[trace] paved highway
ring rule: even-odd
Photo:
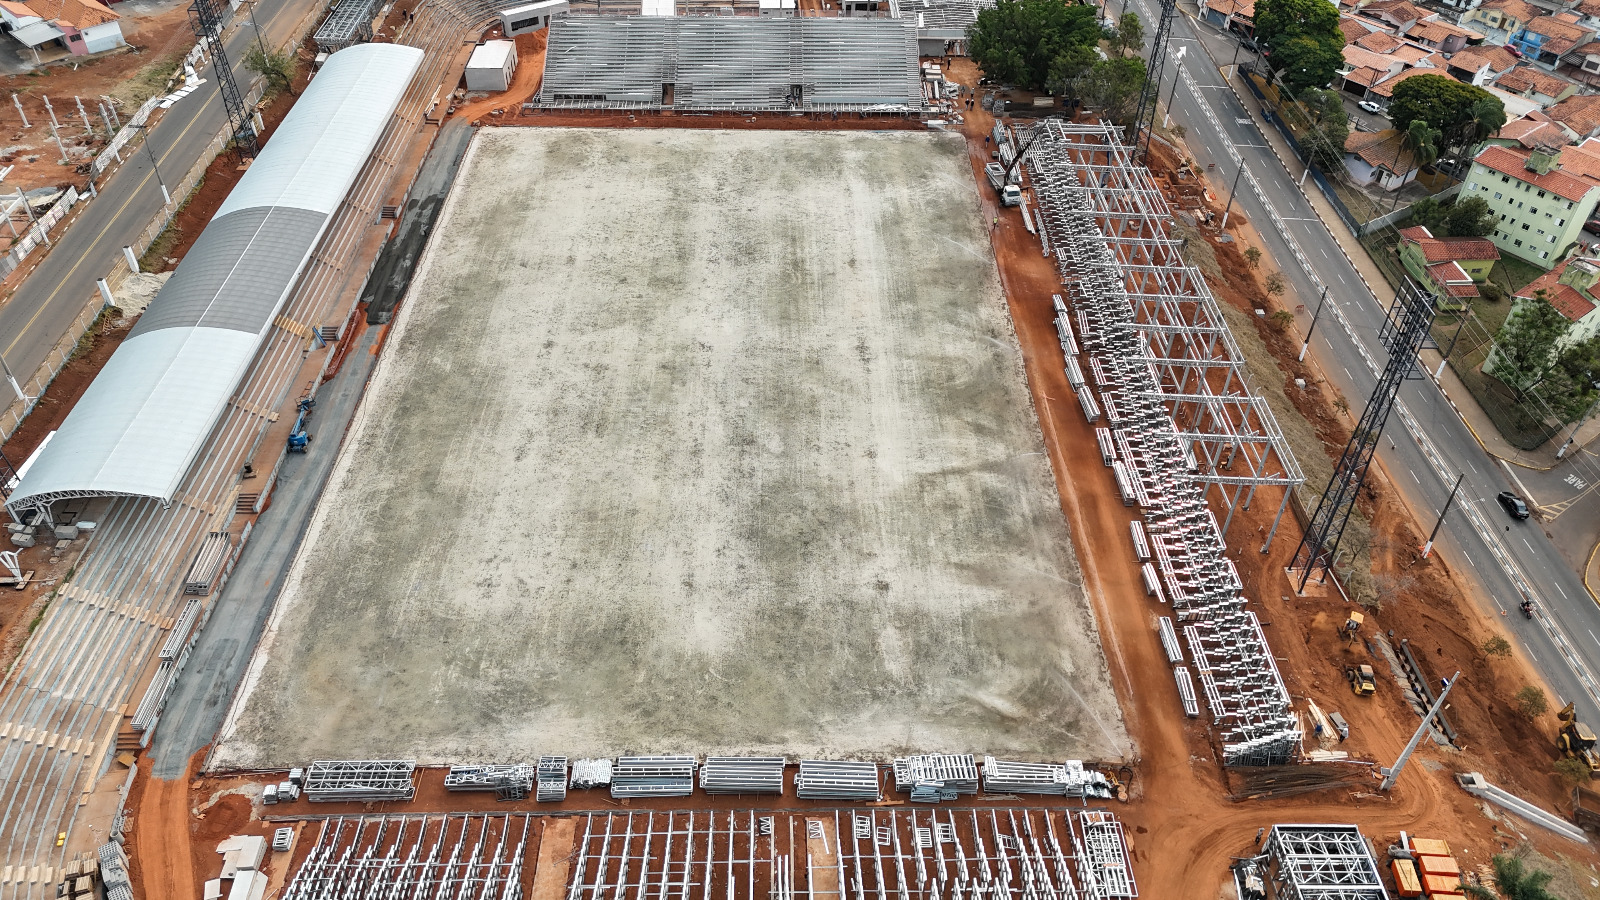
[[[95,280],[104,276],[121,256],[121,250],[149,226],[164,203],[149,151],[140,147],[131,153],[124,151],[125,162],[99,190],[99,194],[69,229],[54,236],[55,246],[0,311],[0,353],[20,382],[31,377],[96,291]],[[185,176],[224,126],[225,116],[213,69],[209,64],[200,74],[208,82],[191,96],[178,101],[149,132],[150,145],[159,166],[160,178],[171,186]],[[288,41],[299,23],[315,4],[314,0],[259,0],[255,15],[268,43],[277,46]],[[239,64],[257,35],[248,22],[231,34],[225,45],[237,82],[243,90],[253,76]]]
[[[1456,475],[1465,475],[1462,491],[1435,547],[1487,611],[1500,617],[1508,633],[1546,677],[1559,705],[1575,698],[1586,721],[1600,722],[1600,614],[1580,579],[1567,565],[1537,522],[1513,523],[1493,500],[1498,491],[1516,488],[1502,465],[1485,454],[1435,385],[1427,379],[1404,384],[1378,455],[1391,480],[1418,518],[1429,522],[1443,505]],[[1169,61],[1179,47],[1188,47],[1171,119],[1186,128],[1186,140],[1199,166],[1215,164],[1212,187],[1225,193],[1237,169],[1235,152],[1252,178],[1242,180],[1236,203],[1253,224],[1303,310],[1297,317],[1303,335],[1324,285],[1329,289],[1328,308],[1316,330],[1312,349],[1331,384],[1351,402],[1353,415],[1364,407],[1386,354],[1378,337],[1386,309],[1362,279],[1328,229],[1345,227],[1336,220],[1325,226],[1296,183],[1302,171],[1298,161],[1280,162],[1260,130],[1263,126],[1224,80],[1218,66],[1232,61],[1233,43],[1180,13],[1175,20],[1160,97],[1169,98],[1180,68]],[[1150,0],[1127,0],[1154,32],[1159,8]],[[1534,622],[1525,620],[1517,609],[1525,584],[1541,612]],[[1386,285],[1372,285],[1387,298],[1393,296]],[[1292,527],[1279,540],[1298,540]]]

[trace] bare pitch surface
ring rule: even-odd
[[[532,761],[539,753],[742,752],[880,756],[910,750],[978,751],[1027,757],[1115,759],[1130,751],[1056,495],[961,139],[938,134],[490,129],[476,137],[211,762],[214,768],[275,768],[320,758],[416,757],[425,762]]]

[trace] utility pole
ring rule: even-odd
[[[1439,380],[1445,367],[1464,328],[1466,321],[1472,317],[1472,308],[1466,307],[1466,313],[1462,318],[1450,343],[1444,352],[1443,357],[1433,376],[1435,381]]]
[[[1328,294],[1328,288],[1324,286],[1321,296],[1312,321],[1307,331],[1303,345],[1297,357],[1297,361],[1303,361],[1306,354]]]
[[[1429,558],[1436,537],[1441,528],[1445,518],[1464,479],[1464,472],[1458,476],[1457,481],[1453,487],[1439,515],[1435,525],[1422,548],[1420,557],[1424,559]]]
[[[1174,55],[1174,61],[1176,65],[1173,84],[1168,99],[1163,119],[1163,128],[1170,128],[1170,113],[1177,89],[1183,74],[1182,60],[1186,52],[1186,47],[1180,46]]]
[[[86,129],[86,135],[91,136],[96,132],[88,115],[80,97],[75,96],[75,100]]]
[[[1385,776],[1378,789],[1386,792],[1391,790],[1412,753],[1429,727],[1430,723],[1443,707],[1450,690],[1459,678],[1460,672],[1458,671],[1445,684],[1438,698],[1423,718],[1422,721],[1393,767],[1379,770]]]
[[[19,198],[30,221],[34,226],[40,237],[47,247],[51,246],[50,242],[43,229],[37,227],[37,219],[20,185],[17,189]]]
[[[56,118],[51,104],[47,96],[42,96],[43,101],[49,115],[51,122],[51,130],[52,136],[57,144],[61,154],[61,162],[64,163],[68,162],[68,156],[63,143],[58,135],[59,124]]]
[[[1244,163],[1241,156],[1239,168],[1230,190],[1230,194],[1223,218],[1222,218],[1219,230],[1225,231],[1228,220],[1236,193],[1238,184],[1244,172]]]
[[[1577,433],[1584,423],[1593,413],[1597,405],[1600,405],[1600,397],[1597,397],[1587,410],[1584,415],[1574,427],[1567,439],[1558,451],[1556,455],[1557,460],[1562,459],[1574,441]],[[1593,386],[1600,390],[1600,381]]]
[[[164,205],[172,205],[171,197],[159,171],[159,165],[150,142],[150,134],[147,124],[138,126],[143,133],[144,143],[151,160],[154,172],[164,199]]]
[[[0,369],[3,369],[4,375],[19,401],[26,405],[33,399],[27,396],[4,360],[3,355],[0,355]]]
[[[21,118],[24,128],[32,128],[26,116],[17,94],[13,93],[12,98],[15,106]]]

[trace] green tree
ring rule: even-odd
[[[1546,888],[1554,874],[1545,871],[1528,868],[1521,857],[1508,854],[1498,854],[1492,858],[1494,892],[1480,885],[1465,885],[1466,894],[1478,900],[1560,900]]]
[[[1312,119],[1312,133],[1307,136],[1307,144],[1316,161],[1322,168],[1331,170],[1342,164],[1345,142],[1349,135],[1349,120],[1338,92],[1316,88],[1308,88],[1299,94],[1299,101]]]
[[[1442,235],[1447,212],[1445,207],[1432,197],[1426,197],[1413,204],[1410,208],[1409,225],[1426,227],[1437,236]]]
[[[1325,0],[1258,0],[1255,9],[1255,38],[1269,66],[1296,97],[1306,88],[1321,88],[1327,86],[1343,62],[1342,51],[1346,40],[1340,30],[1338,8]]]
[[[1136,57],[1115,57],[1108,60],[1099,60],[1071,82],[1072,91],[1085,105],[1099,109],[1107,120],[1120,125],[1129,124],[1135,115],[1146,76],[1144,61]]]
[[[1533,720],[1548,711],[1548,702],[1542,689],[1532,685],[1523,687],[1514,697],[1517,707],[1524,716]]]
[[[1441,133],[1439,145],[1440,149],[1463,148],[1498,130],[1505,122],[1504,107],[1498,98],[1481,88],[1459,82],[1446,76],[1429,74],[1409,78],[1395,86],[1388,113],[1394,127],[1402,131],[1407,130],[1413,121],[1421,120]]]
[[[1092,68],[1100,59],[1093,46],[1072,46],[1058,56],[1052,63],[1046,81],[1046,90],[1054,95],[1075,96],[1076,81]]]
[[[1491,209],[1487,201],[1478,195],[1456,201],[1445,213],[1442,225],[1444,236],[1461,237],[1484,237],[1492,234],[1498,224],[1498,217]]]
[[[1254,246],[1249,246],[1243,253],[1248,265],[1252,269],[1258,268],[1262,255],[1262,251],[1258,248]]]
[[[1441,136],[1440,130],[1421,120],[1413,120],[1401,134],[1402,147],[1412,156],[1414,166],[1420,167],[1430,165],[1439,157],[1439,143]]]
[[[1141,19],[1135,12],[1123,12],[1116,27],[1107,29],[1107,41],[1113,54],[1122,55],[1128,50],[1138,51],[1142,49],[1144,40],[1144,31]]]
[[[990,79],[1031,90],[1043,90],[1059,59],[1074,48],[1094,47],[1102,37],[1097,8],[1085,5],[1069,5],[1062,0],[998,0],[995,8],[982,10],[968,32],[969,54]]]
[[[1592,776],[1587,761],[1574,757],[1563,757],[1556,760],[1554,764],[1554,773],[1569,787],[1588,782]]]
[[[276,52],[265,50],[260,42],[253,43],[244,60],[245,67],[254,72],[266,77],[276,90],[292,91],[292,82],[295,71],[296,59],[295,54],[289,51]]]
[[[1575,421],[1584,414],[1600,393],[1594,386],[1600,375],[1600,338],[1593,338],[1587,341],[1567,345],[1556,350],[1554,363],[1532,390],[1563,422]]]
[[[1527,392],[1544,379],[1554,363],[1559,340],[1567,331],[1570,322],[1548,300],[1541,288],[1533,297],[1520,299],[1495,339],[1494,360],[1491,374],[1518,392]]]
[[[1497,635],[1486,639],[1481,648],[1486,655],[1492,657],[1511,657],[1512,649],[1508,641],[1502,636]]]

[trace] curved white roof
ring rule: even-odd
[[[419,49],[389,44],[363,44],[332,55],[196,241],[182,263],[65,420],[57,434],[6,501],[11,509],[74,496],[141,496],[170,501],[239,384],[332,215],[347,194],[383,132],[424,55]]]

